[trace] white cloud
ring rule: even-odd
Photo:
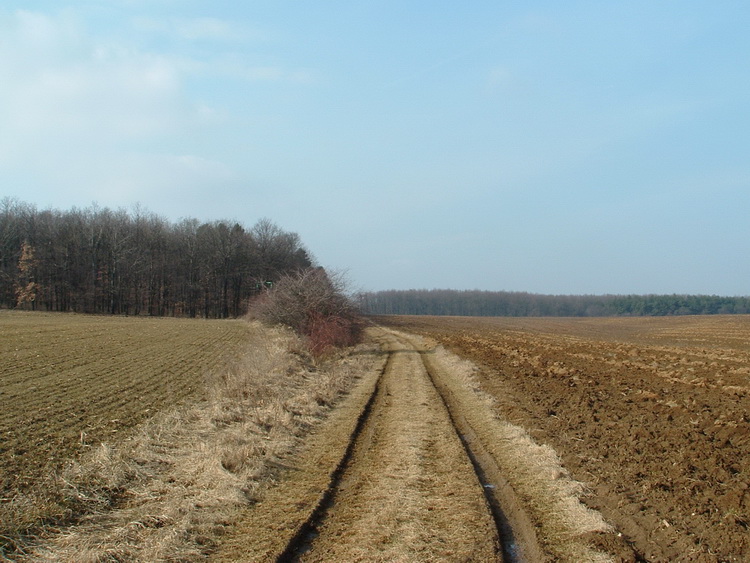
[[[114,168],[107,171],[101,170],[100,189],[105,191],[111,199],[117,198],[119,194],[127,194],[127,202],[134,199],[142,201],[158,199],[175,201],[188,194],[195,194],[206,191],[206,186],[213,186],[217,189],[236,180],[236,175],[229,166],[222,162],[191,154],[179,155],[156,155],[132,154],[125,157],[119,156],[110,163]],[[216,194],[207,194],[208,198]]]
[[[23,150],[24,144],[44,144],[49,139],[86,141],[98,144],[172,132],[184,121],[192,118],[183,97],[183,71],[178,60],[126,48],[122,46],[102,44],[79,32],[71,33],[73,26],[70,19],[63,17],[56,19],[48,16],[18,11],[10,22],[2,22],[2,34],[9,39],[0,44],[0,73],[13,79],[0,82],[0,103],[4,109],[0,116],[0,143],[6,144],[11,137],[18,150]]]
[[[181,37],[191,40],[197,40],[204,39],[209,40],[232,41],[241,41],[260,37],[259,33],[227,21],[214,18],[198,18],[194,19],[188,19],[176,20],[174,23],[175,30]]]
[[[70,14],[63,12],[55,19],[41,13],[24,10],[16,10],[13,15],[16,24],[8,35],[9,39],[19,43],[19,47],[50,52],[49,50],[65,45],[74,45],[80,31],[78,24]]]
[[[197,68],[191,61],[173,56],[144,51],[114,40],[104,40],[93,37],[69,14],[55,16],[19,11],[0,21],[0,108],[0,169],[6,181],[49,188],[58,191],[68,190],[85,201],[104,197],[136,199],[159,186],[171,185],[192,186],[226,180],[229,173],[224,165],[197,157],[156,156],[190,149],[183,139],[199,137],[224,119],[223,112],[206,103],[191,102],[185,85],[186,77]]]
[[[203,218],[227,216],[227,209],[237,209],[238,186],[242,183],[236,172],[224,162],[192,154],[172,155],[131,154],[125,157],[120,154],[104,162],[96,182],[80,193],[79,199],[83,203],[96,200],[113,207],[127,207],[136,202],[144,203],[149,210],[175,219],[188,216],[199,216]]]
[[[209,207],[225,187],[241,185],[234,166],[200,153],[207,147],[219,154],[225,144],[227,159],[235,155],[238,144],[252,143],[252,131],[242,130],[238,140],[236,108],[225,96],[221,106],[214,103],[211,92],[236,87],[236,82],[307,83],[315,78],[310,70],[288,70],[274,61],[270,64],[257,64],[257,58],[234,45],[230,51],[216,50],[191,51],[189,56],[171,46],[144,43],[138,34],[125,38],[121,29],[105,30],[68,11],[49,14],[26,11],[0,13],[0,149],[0,172],[7,194],[27,199],[22,190],[31,190],[58,206],[85,205],[94,200],[113,207],[142,201],[157,207],[157,202],[201,200]],[[173,25],[173,32],[196,38],[207,37],[230,39],[240,29],[215,20],[193,20]]]
[[[316,73],[307,69],[300,69],[292,70],[279,66],[250,66],[234,63],[227,63],[219,67],[227,76],[231,76],[252,82],[283,82],[297,84],[310,84],[316,81]]]
[[[234,192],[240,181],[234,170],[223,162],[192,154],[174,155],[100,150],[84,159],[69,158],[69,153],[58,152],[45,158],[40,168],[26,171],[20,183],[10,181],[6,195],[18,197],[25,201],[39,198],[45,207],[67,208],[74,205],[85,206],[95,201],[109,207],[127,207],[137,202],[144,203],[151,211],[178,216],[196,215],[195,209],[206,211]],[[31,188],[25,192],[20,187],[24,184]],[[3,174],[6,179],[14,177],[10,174]],[[47,186],[46,190],[35,186]],[[180,210],[173,214],[169,210]],[[46,191],[46,196],[38,197]]]
[[[93,37],[71,14],[63,13],[54,16],[26,11],[17,11],[8,18],[0,20],[0,81],[0,148],[8,159],[7,150],[22,151],[24,144],[42,144],[51,139],[86,141],[95,145],[149,139],[155,136],[177,134],[200,124],[216,123],[225,110],[214,108],[205,100],[191,102],[187,79],[232,79],[253,82],[310,83],[315,74],[305,69],[289,69],[277,64],[264,65],[251,62],[247,56],[235,53],[209,53],[203,60],[167,53],[151,51],[113,39]],[[240,25],[212,18],[171,21],[172,31],[188,38],[234,39],[249,35]]]
[[[497,66],[489,70],[487,77],[487,81],[488,85],[491,90],[505,90],[515,85],[516,83],[516,79],[513,74],[508,68],[501,66]]]

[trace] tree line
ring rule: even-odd
[[[363,313],[375,315],[515,316],[564,316],[575,317],[598,316],[649,316],[727,314],[750,314],[750,297],[726,297],[706,295],[547,295],[522,292],[497,292],[473,290],[424,290],[393,290],[363,293],[359,295],[359,303]]]
[[[203,222],[191,218],[172,223],[137,206],[131,211],[94,207],[64,211],[50,209],[38,210],[35,206],[7,198],[0,202],[0,307],[70,312],[218,318],[236,317],[246,313],[249,300],[283,276],[313,266],[313,260],[296,233],[285,231],[266,218],[248,229],[238,223],[225,221]]]

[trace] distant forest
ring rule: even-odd
[[[375,315],[513,316],[523,317],[536,316],[553,316],[562,317],[700,315],[713,314],[750,314],[750,297],[727,297],[700,295],[547,295],[519,292],[508,292],[436,290],[394,290],[363,293],[358,297],[363,313]]]
[[[0,307],[70,312],[218,318],[237,317],[246,312],[249,299],[282,276],[312,266],[312,260],[297,234],[285,231],[265,218],[248,230],[238,223],[222,221],[207,222],[187,218],[175,223],[136,207],[132,212],[96,207],[66,211],[40,210],[33,206],[7,198],[0,201]]]

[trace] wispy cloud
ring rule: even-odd
[[[264,57],[255,51],[255,47],[272,42],[272,34],[268,31],[245,24],[217,18],[177,18],[159,19],[138,17],[132,20],[132,24],[137,30],[187,43],[215,43],[214,48],[202,51],[201,55],[191,54],[192,59],[185,58],[180,65],[185,72],[202,76],[215,76],[252,82],[265,82],[299,84],[308,84],[316,82],[318,78],[316,72],[306,68],[291,68],[281,64],[274,58],[264,61]]]
[[[188,41],[209,41],[233,43],[260,42],[269,40],[271,35],[269,32],[243,24],[222,19],[209,17],[193,18],[175,18],[161,19],[141,17],[132,18],[132,24],[135,29],[149,33],[161,34]]]
[[[236,174],[228,165],[220,161],[192,154],[168,155],[129,154],[119,155],[117,159],[107,160],[114,168],[100,175],[97,193],[107,195],[106,200],[119,201],[124,206],[130,201],[152,201],[159,207],[165,206],[172,202],[176,206],[181,199],[196,199],[202,192],[207,201],[216,198],[216,194],[224,187],[237,181]],[[213,186],[214,190],[210,193],[206,193],[206,185]]]
[[[11,18],[0,22],[0,33],[7,39],[0,44],[0,66],[3,76],[13,78],[0,82],[0,100],[5,108],[0,117],[6,134],[11,131],[20,136],[37,135],[42,129],[47,133],[77,134],[90,129],[128,134],[152,134],[162,128],[173,118],[181,96],[184,70],[180,60],[164,55],[140,51],[129,46],[102,42],[86,33],[73,18],[18,11]]]
[[[107,37],[88,28],[84,19],[71,12],[44,13],[19,10],[0,17],[0,106],[0,165],[19,164],[44,161],[50,151],[78,153],[77,159],[106,150],[129,149],[136,143],[151,143],[197,133],[204,127],[226,122],[232,109],[212,106],[212,101],[192,94],[189,81],[224,80],[304,84],[314,81],[314,72],[304,69],[288,69],[279,64],[257,64],[250,55],[234,50],[224,52],[220,49],[196,55],[122,40],[117,32]],[[187,38],[209,38],[227,41],[245,39],[249,33],[241,26],[214,18],[170,20],[171,31]]]
[[[69,13],[52,15],[25,11],[19,11],[0,19],[0,105],[0,168],[6,180],[17,178],[20,183],[67,187],[86,201],[107,193],[114,194],[128,187],[130,192],[165,184],[168,177],[183,187],[227,178],[226,166],[198,157],[167,156],[169,152],[180,150],[180,139],[197,137],[224,119],[222,110],[191,98],[186,83],[190,74],[196,71],[197,63],[176,55],[145,50],[113,39],[104,39],[89,32],[82,22]]]
[[[517,79],[509,68],[502,66],[495,66],[488,71],[487,76],[487,84],[491,91],[502,91],[512,87],[517,84]]]
[[[203,66],[202,73],[220,75],[224,77],[251,82],[263,82],[297,84],[313,84],[320,80],[319,75],[315,70],[304,68],[290,68],[280,65],[269,65],[255,64],[233,54],[215,61],[211,64]]]

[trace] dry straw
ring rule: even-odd
[[[203,559],[236,518],[238,512],[262,496],[264,488],[303,437],[350,386],[370,355],[352,355],[324,366],[312,364],[302,351],[297,338],[287,331],[254,325],[254,334],[244,359],[225,372],[208,374],[207,380],[208,398],[202,403],[161,413],[137,430],[126,442],[116,445],[103,444],[87,457],[68,466],[60,478],[67,504],[81,514],[76,524],[51,531],[27,546],[19,560],[89,562],[134,560],[143,561],[175,560],[190,561]]]
[[[443,379],[451,384],[453,394],[470,424],[484,438],[485,445],[495,460],[507,481],[521,500],[536,529],[536,535],[543,550],[557,561],[577,561],[598,562],[612,561],[610,557],[589,547],[585,539],[586,534],[613,531],[599,513],[584,506],[579,499],[586,494],[585,487],[569,475],[554,449],[547,445],[539,444],[522,428],[504,420],[494,399],[482,390],[476,374],[476,366],[438,346],[434,351],[434,365],[451,375]],[[423,349],[427,348],[428,340],[410,335],[412,342],[420,342]]]

